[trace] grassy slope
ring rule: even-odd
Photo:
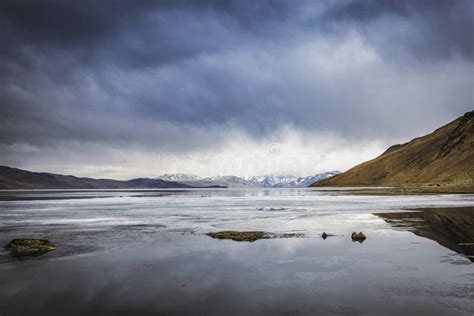
[[[443,192],[474,192],[474,110],[425,136],[417,138],[405,144],[392,146],[379,157],[361,164],[339,175],[316,182],[311,186],[389,186],[407,188],[418,188],[424,191]]]

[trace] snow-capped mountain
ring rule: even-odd
[[[185,184],[196,187],[213,186],[223,186],[231,188],[242,188],[249,187],[247,188],[270,187],[306,187],[319,180],[324,179],[339,174],[339,171],[331,171],[305,177],[285,176],[278,176],[270,175],[246,177],[230,176],[202,177],[193,175],[179,174],[167,174],[157,177],[162,180],[179,182]]]
[[[331,171],[327,172],[305,177],[285,176],[276,176],[272,175],[258,176],[247,178],[248,181],[259,184],[259,186],[266,187],[306,187],[315,182],[341,173],[338,171]]]
[[[167,181],[179,182],[196,181],[197,181],[203,178],[201,177],[196,175],[184,174],[164,174],[160,176],[155,179],[159,179]]]

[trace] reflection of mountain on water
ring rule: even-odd
[[[380,217],[392,226],[408,230],[419,236],[429,238],[450,249],[458,253],[463,254],[471,261],[474,262],[474,207],[460,207],[456,208],[445,208],[419,209],[408,212],[388,213],[380,213],[374,214]]]

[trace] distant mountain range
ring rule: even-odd
[[[391,186],[401,188],[416,188],[424,191],[445,192],[459,192],[474,193],[474,111],[471,111],[446,125],[425,136],[414,139],[408,143],[391,146],[379,157],[356,166],[342,174],[316,182],[312,186]]]
[[[161,180],[179,182],[193,187],[210,186],[223,186],[231,188],[239,188],[278,187],[306,187],[315,182],[341,173],[338,171],[331,171],[305,177],[267,175],[247,177],[230,176],[200,177],[195,175],[183,174],[165,174],[155,178]]]
[[[246,178],[234,176],[222,176],[210,178],[205,178],[193,175],[179,174],[175,174],[163,175],[157,178],[138,178],[124,181],[109,179],[98,179],[42,172],[35,172],[4,166],[0,166],[0,189],[137,189],[142,188],[146,189],[159,188],[195,188],[199,187],[214,188],[222,188],[226,187],[235,188],[240,188],[247,187],[251,188],[262,187],[305,187],[316,181],[340,173],[336,171],[324,173],[308,177],[294,177],[272,176],[250,177]]]
[[[190,188],[191,186],[181,183],[156,179],[140,178],[123,181],[108,179],[97,179],[67,175],[39,172],[32,172],[20,169],[0,166],[0,189],[119,189],[142,188]]]

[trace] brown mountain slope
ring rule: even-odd
[[[408,188],[432,188],[432,191],[459,192],[474,192],[474,110],[425,136],[416,138],[409,142],[401,145],[395,145],[389,148],[379,157],[356,166],[342,174],[316,182],[311,186],[386,186]]]
[[[191,186],[185,184],[157,179],[144,178],[140,178],[124,181],[108,179],[97,179],[41,172],[35,172],[4,166],[0,166],[0,190],[5,189],[119,189],[142,188],[190,188]]]

